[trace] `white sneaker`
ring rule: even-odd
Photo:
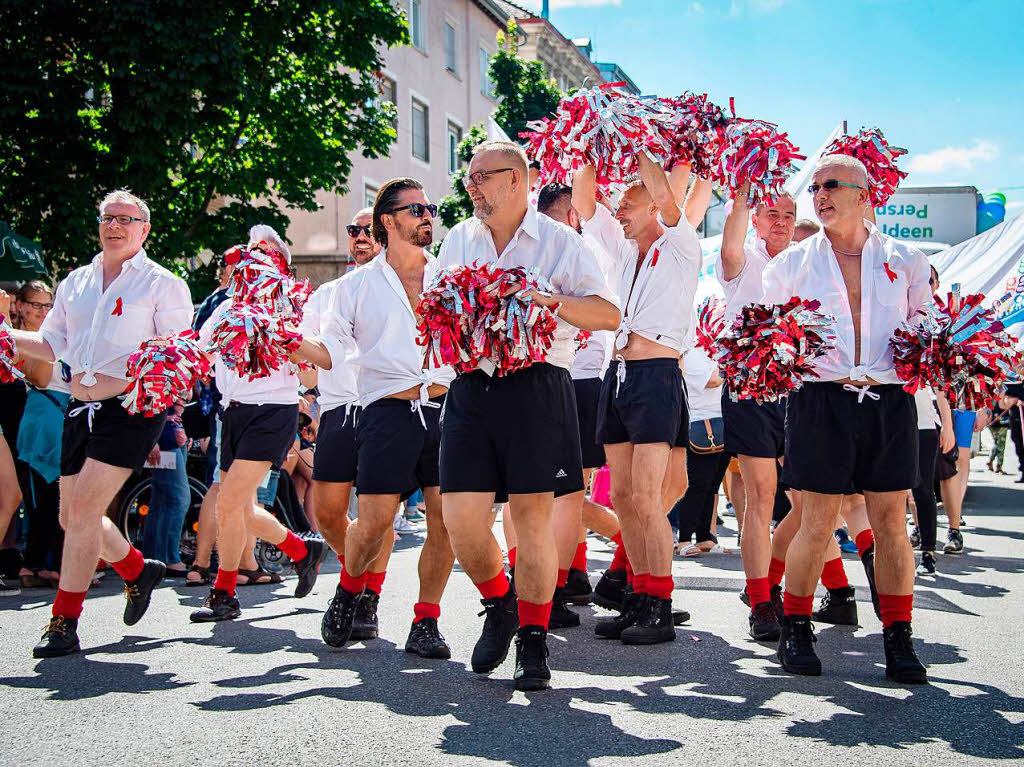
[[[735,508],[731,502],[727,502],[726,506],[721,515],[723,517],[736,517]]]
[[[420,532],[420,528],[414,525],[399,511],[394,520],[394,532],[400,535],[414,534],[415,533]]]

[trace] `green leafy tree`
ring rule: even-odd
[[[41,243],[46,260],[56,276],[87,261],[98,248],[96,203],[108,190],[126,186],[151,204],[153,227],[146,249],[156,258],[183,271],[183,262],[207,249],[218,252],[241,239],[251,224],[265,221],[284,231],[290,209],[317,210],[316,190],[344,193],[353,151],[381,157],[395,138],[392,106],[377,99],[381,48],[407,42],[407,23],[389,0],[295,0],[199,2],[195,0],[113,0],[87,4],[72,0],[8,0],[0,5],[0,78],[5,84],[0,106],[0,209],[15,231]],[[208,275],[191,274],[194,286]]]
[[[547,77],[541,62],[528,62],[518,58],[518,27],[511,18],[505,30],[497,33],[498,49],[490,61],[488,73],[494,83],[499,105],[495,112],[495,120],[510,138],[519,142],[519,134],[526,130],[527,122],[548,117],[553,114],[562,95],[552,79]],[[462,184],[465,168],[454,173],[452,192],[444,197],[439,204],[439,218],[447,229],[472,215],[472,203]],[[468,164],[475,147],[487,139],[488,133],[482,122],[471,127],[458,146],[458,154],[462,164]]]

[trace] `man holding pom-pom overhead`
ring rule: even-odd
[[[795,296],[821,302],[821,311],[836,317],[834,348],[816,363],[818,376],[790,395],[787,409],[784,482],[804,493],[802,524],[787,552],[783,624],[777,655],[785,669],[794,673],[816,675],[821,672],[810,621],[813,596],[828,539],[836,527],[844,492],[863,491],[876,543],[875,567],[883,629],[887,677],[899,682],[925,683],[927,673],[915,654],[911,639],[911,612],[915,562],[905,529],[906,491],[917,483],[918,437],[915,405],[896,375],[890,343],[894,331],[916,315],[931,301],[928,263],[920,250],[887,236],[862,217],[870,195],[866,169],[858,159],[834,154],[820,159],[809,188],[823,230],[775,257],[763,272],[764,303],[782,303]]]

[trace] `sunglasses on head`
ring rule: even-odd
[[[814,195],[822,189],[833,191],[839,188],[862,189],[866,188],[859,185],[839,181],[835,179],[828,179],[821,184],[813,183],[806,188],[809,194]]]
[[[413,217],[418,218],[422,218],[425,212],[429,212],[432,219],[437,216],[437,205],[433,204],[412,203],[411,204],[392,209],[388,213],[393,214],[408,209]]]
[[[371,225],[364,225],[366,226],[359,225],[351,224],[346,227],[348,235],[353,238],[357,238],[362,231],[367,237],[371,237]]]

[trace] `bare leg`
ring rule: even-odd
[[[745,517],[746,501],[746,495],[741,473],[730,472],[727,476],[730,477],[730,495],[736,515],[738,533],[742,539],[742,531]]]
[[[823,566],[827,545],[835,530],[844,496],[821,494],[804,491],[802,518],[800,526],[789,547],[786,558],[786,590],[793,595],[803,597],[813,595]]]
[[[580,492],[560,497],[554,500],[554,510],[553,519],[554,533],[557,550],[557,570],[566,570],[570,568],[579,540],[579,529],[581,524],[584,493]]]
[[[249,519],[252,515],[254,497],[259,484],[270,468],[270,462],[235,459],[226,473],[222,477],[220,492],[217,501],[217,511],[218,533],[217,540],[220,570],[229,572],[238,570],[241,563],[243,550],[246,546]],[[276,543],[284,540],[282,535],[278,541],[270,541]]]
[[[619,520],[621,533],[628,557],[634,572],[649,573],[649,568],[646,550],[646,540],[642,524],[633,507],[632,488],[633,445],[629,443],[620,443],[605,446],[611,477],[611,488],[610,493],[615,513]]]
[[[875,573],[877,590],[880,595],[907,595],[913,592],[915,560],[906,532],[904,511],[905,491],[881,493],[865,493],[867,512],[875,538]]]
[[[217,525],[216,508],[220,487],[219,482],[211,485],[203,499],[199,515],[198,524],[196,551],[194,563],[202,567],[210,567],[212,551],[216,542],[217,532]]]
[[[739,456],[739,460],[746,498],[744,514],[744,529],[741,541],[742,558],[745,575],[748,580],[767,577],[772,551],[772,545],[770,528],[774,505],[777,483],[777,464],[775,459],[746,456]]]
[[[6,531],[9,527],[14,514],[23,499],[18,482],[14,463],[9,447],[5,439],[0,438],[0,531]]]
[[[501,550],[492,532],[493,514],[489,513],[494,503],[494,493],[449,493],[442,496],[442,509],[446,530],[460,565],[475,584],[483,583],[496,577],[503,569],[503,559]]]
[[[350,523],[347,514],[353,483],[349,482],[339,483],[314,480],[312,484],[312,494],[316,501],[320,531],[328,545],[340,558],[344,557],[346,532]]]
[[[427,535],[420,554],[418,565],[419,583],[419,603],[439,604],[451,572],[455,558],[443,518],[441,497],[438,487],[423,488],[426,507]]]
[[[345,542],[345,568],[347,573],[356,578],[364,574],[378,557],[389,539],[393,542],[393,522],[399,499],[398,494],[386,494],[376,495],[362,494],[358,496],[359,510],[358,519],[349,526]]]
[[[553,521],[553,493],[548,493],[510,495],[509,508],[518,534],[517,553],[516,588],[520,599],[531,603],[544,604],[552,601],[557,574],[557,555],[555,543]]]

